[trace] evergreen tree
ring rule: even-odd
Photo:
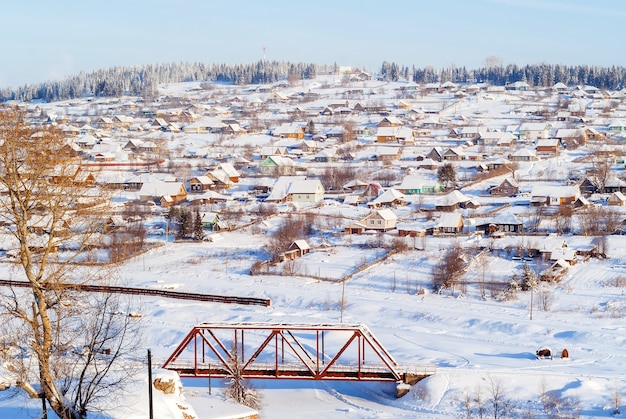
[[[193,239],[197,241],[201,241],[204,237],[204,230],[203,225],[202,218],[200,214],[199,209],[196,208],[193,217]]]
[[[170,221],[170,222],[175,223],[177,222],[180,210],[180,208],[176,206],[172,206],[170,207],[169,207],[168,211],[165,217]]]
[[[193,221],[191,211],[187,208],[180,208],[178,212],[176,221],[177,227],[176,239],[185,239],[190,238],[193,230]]]
[[[523,269],[522,278],[522,282],[521,287],[523,291],[527,291],[536,286],[538,282],[537,276],[534,270],[530,266],[530,265],[524,262]]]

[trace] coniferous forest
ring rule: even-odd
[[[124,95],[152,97],[156,94],[156,86],[161,83],[200,81],[219,82],[238,85],[272,83],[294,76],[301,79],[310,79],[319,74],[337,71],[337,65],[324,65],[271,61],[260,61],[250,64],[163,63],[154,65],[132,66],[121,66],[89,72],[82,72],[61,80],[45,82],[13,88],[0,89],[0,101],[13,100],[27,101],[40,100],[48,102],[92,96],[120,97]],[[601,89],[618,90],[623,88],[626,75],[626,68],[619,66],[606,67],[582,65],[575,66],[544,64],[525,65],[521,67],[514,64],[503,65],[498,63],[469,71],[464,67],[450,67],[437,70],[432,67],[408,67],[385,61],[375,76],[382,80],[395,81],[404,80],[419,83],[433,83],[450,81],[456,83],[486,83],[494,85],[505,85],[512,82],[525,81],[531,86],[548,87],[560,82],[568,86],[591,85]]]

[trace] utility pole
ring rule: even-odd
[[[149,419],[153,419],[153,396],[152,385],[153,387],[152,380],[152,366],[151,351],[149,348],[147,352],[148,362],[148,380],[149,402]]]
[[[533,312],[533,301],[534,287],[534,283],[530,290],[531,291],[530,298],[530,320],[532,320]]]
[[[345,281],[346,280],[342,281],[342,291],[340,313],[340,323],[343,323],[343,313],[345,301],[344,299],[345,295]]]

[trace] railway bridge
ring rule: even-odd
[[[366,326],[362,324],[209,323],[202,323],[191,330],[165,362],[162,368],[177,371],[181,377],[208,377],[223,378],[235,375],[251,379],[341,380],[363,381],[387,381],[413,384],[435,373],[434,367],[426,366],[401,367]]]

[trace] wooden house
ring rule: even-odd
[[[303,140],[300,144],[300,150],[305,153],[311,153],[316,152],[319,148],[319,147],[316,141],[307,140]]]
[[[425,157],[431,159],[436,162],[442,162],[443,160],[443,149],[440,147],[434,147],[430,152],[425,155]]]
[[[335,113],[335,109],[328,106],[327,105],[320,113],[320,115],[325,116],[333,116]]]
[[[466,196],[459,191],[458,190],[454,190],[439,199],[436,203],[435,207],[437,211],[447,212],[451,212],[461,208],[465,208],[468,203],[472,200],[470,197]]]
[[[519,127],[519,134],[520,138],[524,138],[525,140],[530,141],[548,138],[549,134],[549,127],[548,123],[544,122],[524,122]]]
[[[421,169],[428,170],[434,170],[438,169],[439,165],[437,162],[432,159],[428,158],[423,158],[420,160],[418,160],[417,167]]]
[[[77,145],[82,149],[86,149],[85,150],[91,149],[96,145],[99,140],[97,138],[90,134],[85,134],[75,138],[72,142]]]
[[[611,194],[607,199],[607,204],[610,206],[622,206],[626,205],[626,196],[619,191],[616,191]]]
[[[218,168],[224,172],[232,183],[238,183],[239,181],[240,174],[236,168],[231,163],[223,162],[224,163],[219,163]]]
[[[575,148],[578,146],[584,146],[587,142],[587,131],[582,128],[562,128],[557,130],[555,137],[560,140],[561,144],[565,145],[568,148]]]
[[[467,155],[464,150],[460,147],[452,147],[454,148],[449,148],[444,151],[442,156],[443,160],[450,161],[459,161],[467,159]]]
[[[104,130],[108,130],[112,128],[114,125],[114,123],[112,119],[108,117],[100,117],[95,121],[95,125],[99,128]]]
[[[492,147],[496,146],[501,147],[508,147],[512,146],[516,142],[516,138],[513,134],[509,132],[493,131],[487,132],[481,132],[479,137],[475,141],[477,145]]]
[[[539,206],[546,205],[551,206],[568,205],[573,204],[581,195],[579,185],[563,185],[559,186],[543,185],[537,185],[532,189],[531,194],[530,205],[535,206]]]
[[[599,192],[603,193],[626,192],[626,182],[616,176],[612,175],[607,178],[604,183],[604,187],[602,191]]]
[[[117,127],[128,129],[133,123],[134,121],[134,118],[128,115],[123,115],[119,114],[121,115],[114,115],[111,119],[113,124]]]
[[[464,223],[461,214],[454,212],[449,213],[445,213],[441,214],[440,218],[432,229],[432,235],[447,234],[458,234],[463,232]]]
[[[223,225],[221,223],[219,214],[214,212],[200,212],[200,218],[202,223],[203,229],[214,231],[218,231],[222,229]]]
[[[399,237],[424,237],[427,232],[422,223],[403,223],[397,225],[397,233]]]
[[[344,227],[344,232],[347,234],[363,234],[367,228],[367,227],[364,223],[360,222],[354,222]]]
[[[517,234],[523,232],[523,222],[516,216],[512,214],[500,214],[487,222],[476,226],[476,230],[482,232],[487,235],[491,235],[495,233],[513,233]]]
[[[183,184],[179,182],[147,182],[142,184],[142,186],[138,193],[140,201],[156,201],[166,206],[174,205],[181,202],[185,201],[187,197],[187,192]]]
[[[215,183],[207,176],[198,176],[193,178],[189,182],[189,189],[190,193],[202,193],[210,189]]]
[[[509,160],[522,162],[529,161],[537,161],[537,154],[536,150],[525,148],[520,148],[513,153],[508,156]]]
[[[539,273],[539,277],[541,281],[554,282],[559,281],[562,277],[568,271],[569,265],[567,261],[560,259],[553,262],[548,268],[544,270]]]
[[[232,123],[234,124],[229,124],[225,127],[223,132],[226,134],[233,135],[239,135],[247,133],[247,131],[238,124]]]
[[[409,102],[402,100],[400,100],[397,104],[397,108],[400,109],[407,110],[411,108],[411,104]]]
[[[511,178],[505,178],[499,185],[494,187],[490,189],[490,194],[496,196],[513,196],[518,193],[519,189],[519,183],[515,179]]]
[[[287,250],[279,254],[276,261],[281,262],[287,260],[293,260],[299,257],[301,257],[310,252],[310,247],[306,240],[300,239],[295,241],[291,243]]]
[[[304,180],[307,178],[304,176],[293,176],[281,175],[273,182],[272,186],[268,189],[269,195],[266,199],[267,202],[272,202],[281,203],[287,201],[288,194],[288,190],[292,183],[298,181]]]
[[[273,146],[268,146],[261,148],[261,149],[259,153],[260,159],[263,160],[270,156],[285,156],[289,153],[287,147]]]
[[[373,157],[378,161],[386,162],[390,162],[395,161],[400,159],[402,155],[402,147],[381,147],[383,146],[374,148],[374,153]]]
[[[457,134],[459,138],[470,139],[479,138],[483,134],[489,130],[485,127],[473,126],[464,126],[466,127],[461,127]]]
[[[391,207],[400,206],[404,205],[405,201],[405,195],[397,190],[390,188],[382,194],[378,196],[367,204],[370,207]]]
[[[430,180],[430,178],[426,178],[418,174],[412,174],[404,177],[400,185],[395,188],[404,195],[427,194],[432,194],[442,192],[445,188],[436,180]]]
[[[151,141],[145,141],[138,139],[129,139],[126,143],[122,149],[134,153],[153,152],[157,150],[157,147],[155,143]]]
[[[378,128],[376,134],[376,141],[379,143],[393,143],[397,142],[397,128],[394,126],[383,126]]]
[[[391,116],[387,116],[383,118],[377,123],[377,128],[386,127],[398,127],[403,125],[403,122],[397,117]]]
[[[552,90],[557,93],[564,94],[562,93],[567,93],[569,89],[568,88],[565,84],[561,82],[557,82],[552,86]]]
[[[380,209],[359,221],[359,225],[360,224],[364,225],[366,230],[374,230],[386,232],[392,230],[396,228],[397,217],[395,213],[389,209]]]
[[[295,162],[288,157],[274,155],[276,156],[267,156],[260,164],[260,170],[262,174],[273,175],[284,175],[293,173],[295,170]]]
[[[415,132],[409,127],[404,126],[397,129],[399,130],[396,133],[396,141],[401,144],[407,145],[414,144],[415,142]]]
[[[542,139],[538,139],[536,143],[536,150],[537,154],[546,154],[553,155],[558,153],[559,148],[560,144],[560,140],[557,138],[546,138]]]
[[[324,149],[315,154],[314,159],[315,162],[327,163],[330,162],[335,162],[339,160],[339,156],[337,154],[337,150],[334,148],[330,148],[328,149]]]
[[[366,202],[376,198],[382,193],[383,193],[383,189],[381,185],[377,183],[368,183],[362,190],[360,194],[360,200]]]
[[[152,130],[158,130],[165,131],[167,128],[169,124],[168,123],[165,119],[158,117],[151,120],[148,124],[148,128]]]
[[[572,205],[573,207],[577,209],[580,208],[584,208],[590,206],[591,204],[587,198],[584,197],[586,196],[579,196],[574,202]]]
[[[317,179],[306,179],[302,180],[295,180],[288,186],[286,194],[286,202],[312,203],[316,203],[323,200],[325,191],[321,182]]]
[[[223,133],[227,125],[218,118],[214,117],[205,117],[196,121],[185,126],[184,131],[187,133]]]
[[[224,170],[220,168],[217,168],[208,172],[204,175],[209,178],[213,183],[215,188],[222,189],[227,189],[233,186],[234,183],[231,179],[228,173]]]
[[[303,139],[304,137],[306,123],[286,123],[279,126],[272,130],[272,136],[282,138]]]

